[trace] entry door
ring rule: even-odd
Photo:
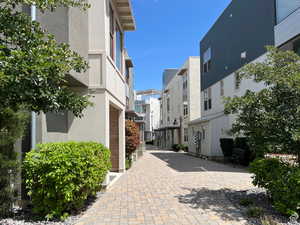
[[[110,118],[109,116],[110,124],[110,147],[111,153],[112,171],[118,172],[120,167],[119,162],[119,134],[120,136],[119,127],[119,119],[120,111],[117,109],[111,106],[110,107]]]

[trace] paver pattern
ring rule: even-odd
[[[146,152],[142,158],[128,171],[107,191],[103,194],[78,222],[77,225],[167,225],[186,225],[190,224],[207,225],[236,225],[247,224],[247,222],[240,213],[225,196],[224,189],[241,190],[252,188],[251,179],[251,175],[242,169],[236,168],[221,164],[195,158],[182,153],[175,153],[170,151],[154,150]]]

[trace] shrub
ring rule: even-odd
[[[94,195],[99,191],[107,173],[111,168],[110,151],[101,144],[90,142],[68,142],[66,143],[56,143],[42,144],[38,145],[37,149],[27,152],[23,165],[28,193],[31,197],[34,211],[50,219],[56,217],[65,218],[71,211],[80,209],[84,204],[85,200],[90,196]]]
[[[248,217],[254,217],[258,218],[262,216],[264,212],[262,208],[258,207],[250,207],[247,212]]]
[[[7,109],[0,109],[0,216],[7,216],[10,214],[12,203],[15,201],[17,193],[11,188],[11,183],[16,176],[19,169],[19,164],[17,160],[17,155],[14,149],[14,144],[17,139],[21,137],[25,129],[28,119],[27,113],[19,112],[16,113],[10,109],[6,108]]]
[[[224,157],[231,157],[232,155],[233,148],[234,144],[234,142],[232,138],[221,138],[220,140],[220,144]]]
[[[282,213],[287,215],[291,215],[295,213],[299,213],[300,201],[300,167],[294,167],[288,164],[281,162],[277,159],[260,159],[252,162],[250,172],[254,173],[254,177],[253,184],[266,189],[270,195],[272,199],[275,209]]]
[[[234,146],[232,154],[232,161],[239,164],[246,166],[247,166],[255,159],[255,155],[254,154],[251,150],[248,144],[248,139],[244,137],[237,137],[234,141]]]
[[[179,144],[173,144],[172,147],[173,150],[177,152],[178,150],[179,152],[180,148]]]
[[[252,200],[248,198],[244,198],[242,199],[241,199],[239,203],[241,206],[245,206],[246,207],[252,205],[253,205],[253,200]]]
[[[126,120],[125,128],[126,142],[126,154],[127,158],[136,150],[140,142],[140,138],[139,129],[136,123],[132,121],[128,120]]]

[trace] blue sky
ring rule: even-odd
[[[199,56],[199,42],[216,20],[223,10],[227,7],[231,0],[132,0],[133,8],[137,26],[137,30],[133,32],[126,32],[126,47],[133,60],[135,68],[135,89],[140,90],[152,88],[161,89],[162,83],[162,73],[165,68],[176,68],[181,67],[188,56]]]

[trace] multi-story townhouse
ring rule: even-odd
[[[150,90],[146,90],[137,92],[136,95],[136,112],[140,114],[139,115],[138,120],[135,121],[138,122],[144,121],[144,137],[145,141],[152,141],[154,138],[154,130],[158,128],[159,127],[160,117],[160,102],[158,98],[159,94],[160,96],[160,91],[159,91],[151,89]]]
[[[201,60],[201,117],[191,122],[189,126],[189,131],[190,139],[189,148],[193,153],[210,157],[222,157],[219,139],[223,137],[228,137],[235,116],[231,115],[224,115],[224,111],[223,96],[242,96],[246,90],[259,91],[265,86],[261,83],[256,83],[251,80],[244,80],[240,81],[236,72],[239,69],[245,64],[264,60],[266,55],[266,45],[274,45],[282,49],[287,49],[299,51],[300,17],[300,2],[297,0],[271,0],[261,1],[257,0],[249,1],[243,0],[241,1],[232,1],[202,40],[200,44]]]
[[[38,143],[49,142],[67,141],[71,140],[78,141],[93,141],[102,143],[111,150],[112,170],[120,172],[125,171],[125,126],[126,96],[129,100],[131,95],[125,93],[129,82],[127,78],[132,66],[131,62],[126,55],[124,48],[124,38],[125,32],[135,30],[135,23],[130,0],[89,0],[91,6],[85,13],[76,8],[61,8],[50,13],[37,13],[37,20],[51,33],[55,35],[57,41],[68,43],[72,49],[76,51],[88,61],[90,68],[85,74],[79,74],[73,73],[68,76],[69,85],[76,91],[83,95],[90,95],[93,106],[89,107],[85,110],[83,118],[76,118],[69,112],[40,114],[37,118],[37,127],[36,138]]]
[[[156,130],[156,138],[157,136],[156,144],[164,148],[171,148],[175,144],[183,144],[188,145],[188,123],[200,116],[200,61],[199,57],[189,57],[181,68],[179,69],[166,70],[163,75],[164,89],[161,98],[161,120],[160,129]]]

